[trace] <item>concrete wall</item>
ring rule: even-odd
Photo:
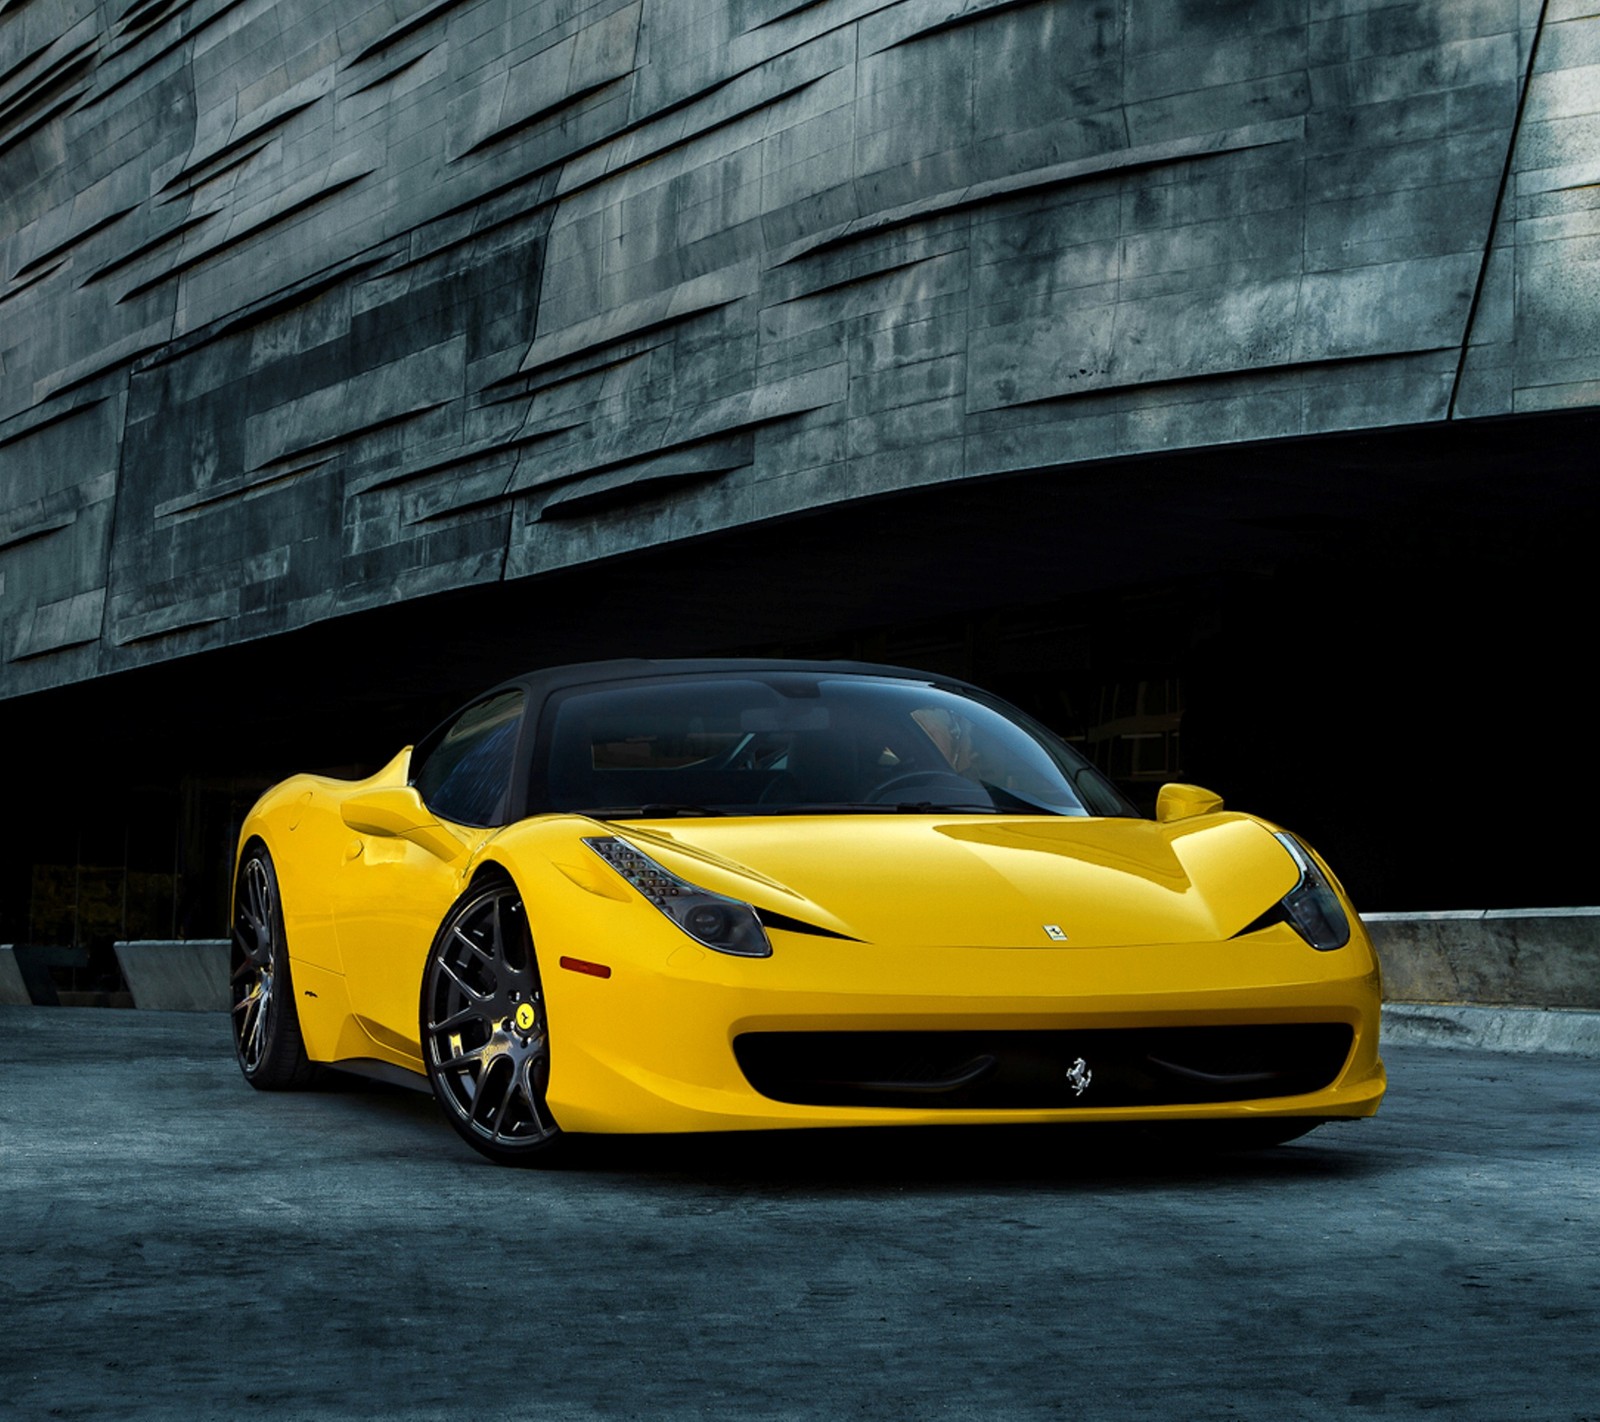
[[[1485,1004],[1600,1010],[1600,908],[1471,910],[1409,914],[1387,913],[1363,915],[1382,962],[1385,999],[1392,1002]]]
[[[1600,404],[1600,15],[1588,0],[584,0],[12,0],[0,16],[0,695],[15,695],[428,593],[526,575],[843,499],[1011,470],[1060,468],[1125,453]]]

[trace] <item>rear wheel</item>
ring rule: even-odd
[[[550,1062],[548,1021],[534,947],[520,895],[510,883],[499,879],[471,888],[445,918],[430,951],[423,978],[419,1028],[429,1083],[449,1122],[475,1150],[503,1164],[547,1163],[562,1136],[545,1102]]]
[[[268,850],[258,842],[252,842],[241,860],[234,891],[230,992],[233,1043],[242,1072],[253,1087],[266,1090],[299,1089],[311,1084],[320,1072],[307,1058],[299,1026],[275,868]]]

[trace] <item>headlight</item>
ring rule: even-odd
[[[1300,870],[1301,880],[1281,901],[1279,906],[1285,918],[1314,949],[1327,952],[1344,946],[1350,939],[1350,923],[1337,896],[1310,855],[1295,837],[1282,831],[1274,835],[1284,846]]]
[[[751,904],[716,894],[685,881],[631,845],[613,836],[585,837],[584,842],[692,939],[716,951],[737,956],[760,957],[770,956],[773,949]]]

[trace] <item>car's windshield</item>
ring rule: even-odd
[[[774,671],[699,675],[569,691],[552,698],[543,718],[529,808],[624,816],[878,812],[1048,813],[1066,815],[1132,815],[1138,812],[1083,758],[1048,732],[1000,703],[922,682],[862,675]]]

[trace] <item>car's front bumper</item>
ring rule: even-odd
[[[1386,1086],[1378,1049],[1380,992],[1376,958],[1359,927],[1345,949],[1317,953],[1283,925],[1221,943],[1099,948],[886,947],[774,931],[772,958],[736,959],[652,932],[622,953],[586,948],[587,958],[607,958],[611,976],[562,971],[548,943],[540,947],[552,1032],[552,1066],[547,1102],[567,1131],[693,1131],[860,1125],[1369,1116],[1376,1111]],[[1090,1078],[1083,1091],[1031,1089],[1009,1104],[966,1105],[961,1092],[893,1093],[899,1104],[854,1104],[849,1091],[830,1102],[776,1099],[757,1090],[741,1068],[734,1044],[741,1035],[776,1033],[1006,1034],[1036,1033],[1051,1051],[1029,1068],[1037,1079],[1057,1059],[1073,1071],[1080,1057]],[[1145,1098],[1105,1085],[1128,1077],[1126,1061],[1112,1068],[1105,1053],[1109,1032],[1319,1023],[1349,1027],[1349,1050],[1323,1086],[1281,1095],[1283,1080],[1226,1100]]]

